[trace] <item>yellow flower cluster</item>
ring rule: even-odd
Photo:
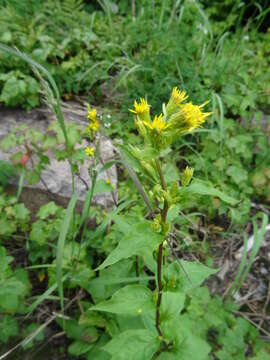
[[[210,113],[204,113],[200,110],[206,105],[207,102],[206,102],[199,106],[195,105],[190,102],[182,106],[182,110],[184,115],[184,118],[186,123],[187,131],[190,132],[196,128],[201,127],[202,125],[205,121],[206,117],[210,115]]]
[[[97,118],[97,111],[94,107],[94,109],[90,109],[90,107],[88,107],[88,121],[89,119],[88,131],[95,134],[98,130],[100,125],[99,126],[99,122]]]
[[[180,91],[176,86],[172,91],[171,96],[166,106],[163,106],[163,110],[164,114],[156,115],[153,120],[151,120],[150,111],[150,106],[145,99],[141,98],[140,102],[134,101],[134,109],[129,110],[135,115],[135,123],[141,135],[156,148],[159,149],[166,147],[180,136],[202,126],[205,121],[206,117],[210,115],[209,113],[201,111],[207,102],[206,102],[201,105],[195,105],[191,102],[185,102],[188,97],[185,91]]]

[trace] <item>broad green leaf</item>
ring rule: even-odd
[[[100,270],[110,265],[114,264],[122,259],[126,259],[130,257],[135,255],[139,255],[143,256],[146,254],[152,254],[152,253],[163,239],[163,237],[159,234],[154,232],[150,226],[150,222],[144,221],[144,222],[134,225],[128,233],[120,241],[118,245],[111,253],[107,258],[96,270]]]
[[[208,354],[210,353],[211,349],[210,345],[206,341],[195,335],[191,332],[185,334],[185,338],[183,339],[181,343],[176,346],[176,350],[169,354],[165,352],[161,354],[158,358],[158,360],[180,360],[178,359],[185,360],[205,360],[209,359]],[[180,322],[177,327],[174,331],[179,331],[179,327],[182,326]]]
[[[193,181],[190,186],[188,186],[185,190],[186,193],[191,193],[201,195],[206,195],[221,198],[219,199],[233,206],[237,204],[239,202],[238,201],[219,190],[213,187],[211,183],[199,180],[193,180]]]
[[[169,320],[180,314],[180,313],[184,307],[185,298],[185,294],[178,292],[163,292],[161,306],[161,322]]]
[[[104,346],[104,350],[112,355],[112,360],[150,360],[159,348],[159,342],[156,334],[144,329],[140,329],[136,330],[129,330],[122,333],[114,337],[108,344]]]
[[[201,285],[206,278],[218,271],[217,269],[212,269],[198,262],[193,262],[181,260],[182,269],[178,261],[174,261],[174,262],[168,265],[167,269],[164,270],[164,276],[168,282],[168,286],[169,288],[185,292],[193,288]],[[183,268],[185,271],[184,273]]]
[[[208,360],[208,355],[211,350],[211,348],[205,340],[196,335],[196,330],[190,328],[190,324],[183,322],[181,316],[177,316],[169,321],[161,323],[162,330],[165,338],[168,341],[172,342],[173,346],[170,352],[164,352],[159,355],[158,360],[191,360]]]
[[[140,315],[149,312],[154,311],[155,307],[151,290],[145,286],[139,285],[128,285],[114,293],[110,300],[104,301],[90,308],[89,310],[102,311],[120,314]]]

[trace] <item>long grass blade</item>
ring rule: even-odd
[[[18,201],[19,201],[19,197],[20,198],[24,183],[25,173],[25,169],[23,169],[19,179],[17,194],[16,196]]]
[[[240,281],[238,289],[241,287],[245,280],[249,272],[262,243],[266,229],[268,218],[266,214],[262,212],[262,222],[261,227],[258,231],[258,226],[256,222],[256,219],[253,219],[254,237],[254,244],[251,251],[250,257],[248,261],[246,269],[245,269]]]

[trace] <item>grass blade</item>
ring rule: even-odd
[[[19,200],[23,187],[25,175],[25,169],[23,169],[21,174],[20,177],[18,185],[17,195],[16,195],[18,202]]]

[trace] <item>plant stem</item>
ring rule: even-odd
[[[162,271],[163,249],[163,244],[162,242],[159,246],[158,252],[157,267],[157,277],[158,297],[156,307],[156,327],[158,334],[162,337],[163,335],[160,326],[160,309],[162,298]],[[167,189],[166,183],[163,175],[159,160],[157,158],[155,161],[157,169],[161,182],[162,187],[165,192]],[[168,209],[168,203],[165,199],[164,201],[163,210],[162,208],[161,215],[162,223],[166,224],[166,220]],[[164,343],[165,347],[167,347],[165,341]]]
[[[162,297],[162,258],[163,248],[163,244],[160,244],[159,246],[158,255],[157,266],[157,270],[158,296],[156,307],[156,328],[159,335],[160,336],[162,337],[163,336],[162,332],[160,328],[160,308]]]

